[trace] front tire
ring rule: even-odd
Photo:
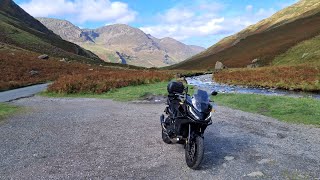
[[[169,137],[164,130],[163,128],[162,131],[162,137],[163,141],[167,144],[171,144],[172,143]]]
[[[185,152],[185,157],[187,165],[192,169],[197,169],[201,163],[203,158],[204,152],[204,141],[202,136],[196,135],[191,141],[190,139],[190,143],[186,145]]]

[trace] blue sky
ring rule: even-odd
[[[179,40],[187,44],[200,45],[198,46],[209,47],[224,37],[235,33],[250,25],[255,23],[298,1],[296,0],[188,0],[156,0],[152,1],[148,0],[119,0],[117,1],[109,0],[19,0],[13,0],[30,14],[36,17],[50,17],[68,20],[74,24],[82,28],[95,28],[111,24],[120,23],[127,24],[140,29],[158,38],[171,37]]]

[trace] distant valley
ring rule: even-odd
[[[187,45],[169,37],[161,39],[156,38],[149,34],[146,34],[138,28],[134,28],[127,25],[121,24],[110,25],[96,29],[81,29],[70,22],[63,20],[48,18],[36,18],[45,26],[63,39],[77,44],[84,48],[89,50],[98,55],[102,59],[108,62],[128,64],[146,67],[159,67],[171,65],[178,63],[188,58],[205,50],[205,48],[197,46]]]

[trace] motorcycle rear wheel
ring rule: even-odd
[[[186,145],[185,152],[185,157],[187,165],[192,169],[197,169],[201,163],[203,158],[204,152],[204,141],[202,136],[196,135],[191,141],[190,139],[190,143]]]

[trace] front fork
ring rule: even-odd
[[[203,137],[203,134],[201,126],[198,131],[199,132],[195,132],[193,128],[192,130],[192,127],[190,123],[188,126],[188,138],[186,140],[186,144],[190,144],[190,141],[194,139],[192,138],[195,138],[196,135]]]
[[[190,141],[195,140],[193,139],[197,136],[199,136],[203,138],[203,133],[205,133],[201,131],[203,131],[202,128],[203,127],[198,127],[200,129],[195,129],[196,127],[192,128],[191,124],[189,124],[188,133],[188,138],[186,140],[186,145],[190,144]]]
[[[188,137],[186,141],[187,145],[188,144],[190,143],[191,133],[191,124],[189,124],[188,133]]]

